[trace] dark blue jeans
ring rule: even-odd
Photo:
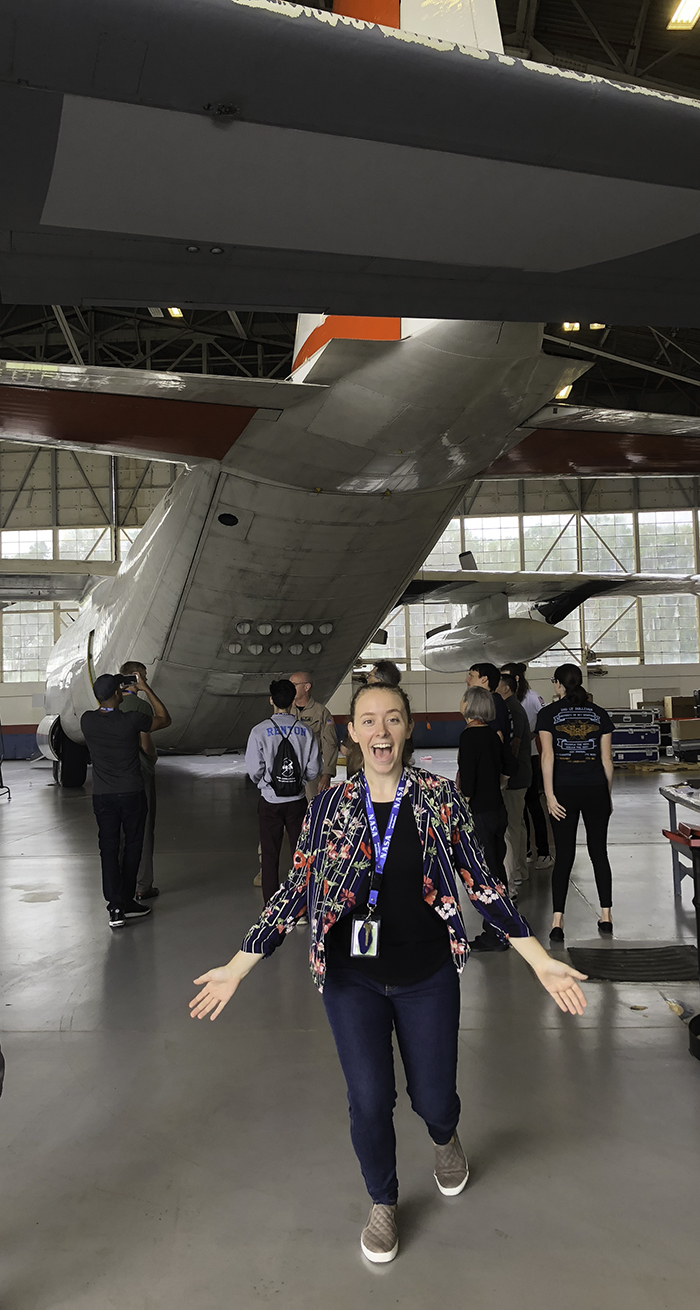
[[[397,1203],[396,1142],[392,1115],[396,1100],[392,1034],[395,1029],[412,1107],[425,1122],[432,1141],[444,1146],[451,1138],[459,1121],[460,1103],[456,1088],[457,1049],[460,1003],[459,974],[450,961],[429,979],[413,985],[392,987],[372,981],[351,967],[328,970],[322,995],[347,1084],[352,1141],[371,1200],[379,1204]]]

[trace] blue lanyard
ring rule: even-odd
[[[374,910],[377,904],[380,885],[390,845],[407,782],[405,773],[402,774],[394,799],[383,842],[381,842],[375,814],[366,777],[363,772],[363,785],[365,805],[373,844],[375,859],[375,866],[371,881],[368,902],[370,909]]]

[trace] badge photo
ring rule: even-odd
[[[357,958],[373,958],[377,956],[379,951],[379,942],[380,920],[376,918],[365,918],[355,917],[352,923],[351,956]]]

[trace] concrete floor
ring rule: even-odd
[[[159,765],[158,883],[164,891],[149,921],[110,934],[99,890],[96,835],[88,792],[60,792],[45,765],[7,764],[13,800],[2,806],[0,845],[1,1040],[9,1065],[0,1107],[0,1310],[245,1310],[273,1304],[291,1310],[424,1309],[450,1297],[481,1310],[695,1310],[700,1269],[697,1223],[700,1168],[700,1065],[687,1055],[687,1031],[663,996],[700,1008],[699,987],[588,984],[589,1009],[581,1021],[560,1014],[515,954],[471,959],[464,977],[461,1040],[462,1137],[472,1159],[472,1180],[462,1198],[442,1199],[432,1179],[430,1146],[402,1091],[398,1111],[402,1251],[393,1266],[369,1268],[359,1255],[359,1234],[368,1206],[349,1140],[344,1088],[321,1003],[307,973],[305,934],[298,930],[270,962],[260,965],[216,1024],[192,1022],[186,1012],[196,974],[229,958],[261,903],[255,888],[256,793],[244,783],[240,758],[163,759]],[[617,940],[694,940],[689,882],[680,908],[673,903],[669,852],[659,833],[667,815],[658,776],[618,778],[612,836]],[[568,944],[597,936],[593,882],[584,850],[577,861],[566,924]],[[547,874],[522,897],[523,908],[539,932],[549,927]],[[447,753],[431,763],[450,772],[453,757]]]

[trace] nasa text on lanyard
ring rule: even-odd
[[[383,841],[381,841],[367,781],[363,776],[363,787],[366,810],[371,833],[375,859],[368,899],[368,911],[366,916],[354,916],[352,924],[351,956],[356,957],[376,957],[379,952],[379,938],[380,920],[376,913],[379,892],[384,869],[397,819],[406,786],[406,775],[402,774],[392,806]]]

